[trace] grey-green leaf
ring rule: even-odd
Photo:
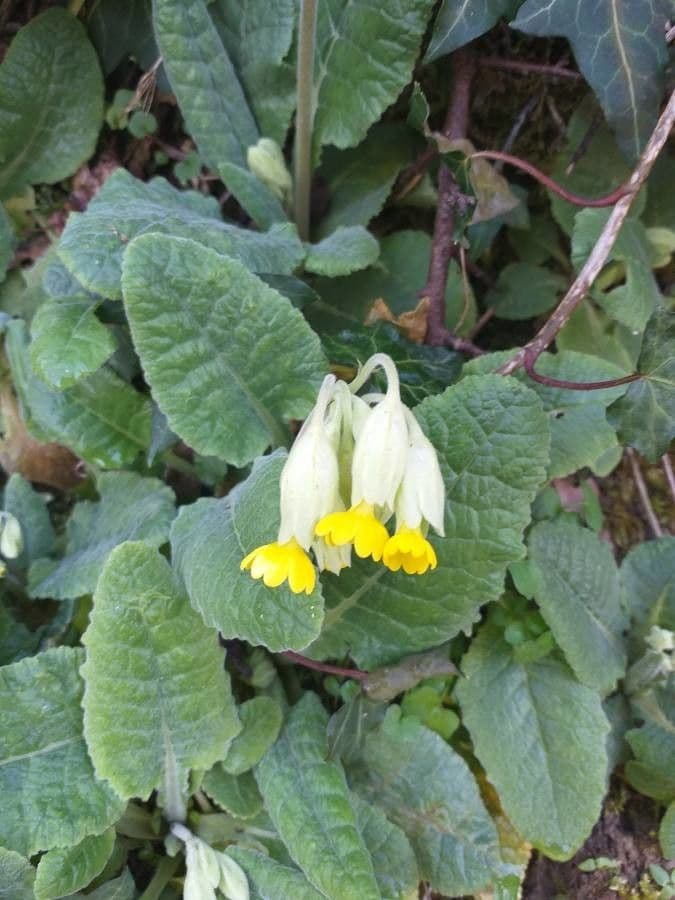
[[[271,697],[258,696],[241,704],[238,708],[238,714],[243,730],[233,739],[228,748],[222,764],[225,771],[233,775],[239,775],[253,768],[261,759],[277,738],[283,721],[283,712],[278,702]]]
[[[529,555],[538,570],[535,597],[543,616],[579,680],[603,694],[608,694],[625,671],[626,658],[622,632],[628,622],[621,605],[618,572],[610,546],[592,531],[570,519],[538,523],[528,536]]]
[[[370,857],[358,828],[355,815],[349,801],[349,792],[341,766],[327,761],[326,729],[328,717],[315,693],[308,693],[291,709],[279,738],[257,767],[256,776],[267,810],[292,857],[315,887],[332,900],[379,900],[380,896]]]
[[[81,23],[65,9],[53,8],[32,19],[15,37],[0,68],[0,197],[8,197],[21,192],[26,185],[45,182],[52,184],[72,174],[94,151],[103,115],[103,81],[95,52]]]
[[[367,268],[377,260],[379,253],[379,246],[377,241],[362,225],[339,226],[335,231],[315,245],[309,246],[304,269],[314,274],[332,277],[348,275],[355,271]]]
[[[242,264],[191,241],[150,234],[134,240],[125,255],[123,280],[125,304],[135,345],[157,403],[166,415],[172,429],[203,455],[213,455],[241,467],[272,445],[286,442],[285,422],[307,416],[326,368],[319,341],[302,316],[287,299],[249,272]]]
[[[33,887],[35,876],[35,870],[28,860],[13,851],[0,847],[0,900],[34,900],[34,892]]]
[[[214,170],[222,162],[234,162],[245,167],[247,148],[257,142],[259,133],[231,61],[221,41],[204,0],[195,0],[188,5],[180,0],[153,0],[153,14],[155,34],[167,74],[190,132],[195,139],[201,155]]]
[[[486,296],[486,305],[493,307],[497,318],[512,320],[528,319],[546,312],[556,305],[557,299],[566,286],[566,280],[558,273],[542,266],[532,265],[526,262],[513,262],[505,266],[500,272],[496,285]]]
[[[525,0],[511,26],[532,35],[563,36],[570,41],[579,68],[595,92],[607,119],[616,132],[619,143],[628,157],[634,159],[640,154],[656,121],[663,87],[663,73],[667,60],[667,49],[663,37],[666,20],[666,5],[652,0],[610,0],[604,3],[589,3],[579,0]]]
[[[368,669],[397,660],[404,655],[442,643],[463,630],[468,630],[476,619],[480,605],[501,594],[507,565],[523,556],[522,532],[530,520],[530,504],[544,479],[548,456],[549,434],[545,415],[535,394],[515,380],[491,375],[467,378],[414,408],[419,421],[437,450],[446,487],[445,538],[430,537],[438,555],[438,568],[418,578],[390,571],[371,562],[356,561],[338,576],[324,576],[326,612],[322,634],[310,650],[314,658],[336,658],[350,654],[360,666]]]
[[[420,878],[414,852],[403,830],[392,823],[375,803],[369,803],[356,793],[352,793],[351,801],[357,816],[357,822],[367,848],[371,855],[376,878],[383,900],[408,900],[416,896]]]
[[[263,809],[263,802],[253,775],[250,771],[238,776],[227,773],[221,764],[216,764],[204,777],[202,785],[203,789],[209,797],[225,811],[236,818],[243,819],[248,819],[257,815]]]
[[[620,573],[623,606],[633,625],[643,634],[653,625],[675,632],[675,536],[664,536],[655,540],[643,542],[632,548],[622,562]]]
[[[292,900],[323,900],[326,895],[316,890],[299,870],[281,864],[257,851],[238,846],[228,847],[228,853],[244,870],[249,880],[249,884],[252,890],[251,896],[252,900],[280,900],[280,898],[292,898]]]
[[[112,853],[115,840],[115,830],[111,828],[101,834],[86,837],[75,846],[51,850],[42,857],[38,863],[34,886],[36,900],[53,900],[68,896],[89,885],[94,878],[101,873]]]
[[[32,320],[30,354],[32,366],[36,374],[51,387],[60,390],[71,386],[83,376],[97,370],[115,352],[115,342],[111,332],[96,316],[96,308],[88,298],[51,298],[39,308]]]
[[[496,826],[482,803],[477,785],[466,763],[442,738],[422,725],[416,718],[401,718],[399,707],[392,706],[380,727],[366,735],[362,759],[348,773],[351,785],[369,802],[380,806],[390,820],[405,832],[414,850],[421,878],[429,881],[432,890],[452,896],[474,893],[491,882],[502,869]]]
[[[425,62],[430,62],[463,46],[492,28],[502,16],[507,17],[513,14],[519,5],[517,0],[443,0],[435,21],[433,30],[425,58]]]
[[[208,769],[221,757],[227,742],[240,730],[222,652],[215,632],[204,625],[177,584],[166,560],[152,547],[140,542],[128,542],[116,548],[110,555],[98,581],[90,623],[82,639],[88,653],[82,672],[86,685],[83,704],[85,736],[98,777],[106,778],[121,796],[147,798],[151,792],[174,779],[186,784],[189,768]]]
[[[88,835],[100,834],[121,815],[124,804],[108,785],[97,780],[87,750],[82,731],[81,701],[83,686],[78,670],[84,658],[83,650],[62,647],[50,650],[0,669],[0,714],[4,723],[0,739],[0,790],[3,800],[0,822],[0,844],[27,856],[56,847],[72,846]],[[54,773],[68,772],[67,782]]]
[[[248,479],[223,499],[204,498],[189,506],[182,507],[172,528],[171,541],[174,566],[184,582],[192,604],[208,624],[216,628],[227,638],[241,638],[254,645],[262,644],[274,652],[302,649],[318,636],[323,616],[323,603],[319,584],[311,595],[293,594],[285,584],[272,589],[240,570],[241,559],[257,546],[275,540],[279,526],[279,480],[285,457],[284,453],[278,452],[256,462]]]
[[[467,678],[460,681],[457,691],[464,721],[471,735],[476,753],[490,781],[497,790],[506,813],[523,837],[557,860],[569,858],[582,843],[598,818],[606,788],[607,755],[605,742],[610,728],[597,692],[580,684],[565,665],[550,657],[525,665],[515,662],[509,646],[492,625],[483,628],[463,659],[462,669]]]
[[[160,233],[198,239],[200,243],[241,261],[253,271],[264,273],[291,274],[305,254],[293,225],[276,226],[266,233],[245,229],[222,221],[216,199],[191,191],[179,191],[162,178],[154,178],[147,182],[136,179],[124,169],[118,169],[107,180],[85,212],[71,214],[58,246],[59,256],[70,271],[89,291],[118,300],[122,295],[120,280],[123,254],[130,241],[139,234]]]
[[[34,490],[29,482],[17,473],[13,473],[5,486],[4,509],[15,516],[21,526],[24,548],[15,563],[24,569],[36,559],[48,555],[54,550],[55,535],[47,506],[48,496]]]
[[[327,0],[319,4],[316,38],[315,88],[318,100],[314,126],[314,141],[317,151],[323,144],[333,144],[341,148],[355,146],[363,140],[369,128],[395,100],[409,81],[433,3],[429,0],[410,0],[405,5],[396,0],[368,0],[355,4],[347,0]]]
[[[4,207],[0,203],[0,283],[4,280],[9,265],[13,255],[15,237],[14,228]]]
[[[633,704],[635,716],[644,723],[640,726],[627,732],[626,738],[636,758],[627,762],[625,770],[628,780],[639,792],[665,803],[675,801],[675,674],[671,674],[664,683],[639,696]]]
[[[81,897],[86,896],[87,900],[136,900],[137,894],[135,883],[131,873],[128,868],[125,868],[120,876],[99,886],[99,887],[85,895],[77,895]]]
[[[93,592],[102,569],[110,552],[123,541],[142,540],[157,548],[167,540],[170,524],[175,512],[173,491],[157,479],[142,477],[133,472],[102,473],[96,483],[100,498],[97,502],[81,501],[77,503],[66,527],[66,552],[61,560],[39,559],[31,567],[29,575],[30,596],[60,599],[75,598]]]
[[[664,815],[660,825],[659,834],[659,840],[663,856],[667,859],[675,859],[675,800],[669,806]]]

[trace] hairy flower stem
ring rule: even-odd
[[[314,110],[313,79],[317,9],[317,0],[301,0],[300,10],[297,67],[297,80],[296,95],[297,105],[295,129],[294,162],[294,207],[296,223],[301,240],[309,239],[310,212],[310,194],[312,170],[312,137]]]

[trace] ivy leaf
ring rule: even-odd
[[[305,269],[314,274],[332,277],[348,275],[355,271],[367,268],[375,262],[379,254],[379,246],[377,241],[362,225],[341,226],[318,243],[309,246],[305,262]]]
[[[675,536],[665,536],[657,539],[641,543],[631,549],[622,562],[620,573],[623,606],[631,621],[632,627],[631,636],[637,628],[639,633],[646,633],[653,624],[675,632]]]
[[[318,99],[314,127],[314,139],[316,152],[326,143],[342,148],[355,146],[363,140],[369,128],[398,96],[409,81],[433,4],[432,0],[411,0],[403,6],[396,0],[365,0],[357,5],[344,0],[330,0],[319,5],[316,35],[316,63],[314,88]]]
[[[0,819],[0,844],[29,857],[41,850],[74,845],[89,835],[100,834],[121,815],[124,805],[108,785],[96,779],[82,733],[81,699],[83,687],[78,670],[84,658],[84,650],[62,647],[49,650],[0,669],[0,712],[4,726],[0,738],[0,789],[4,800]],[[68,772],[68,784],[53,776],[55,772]]]
[[[106,778],[121,796],[147,798],[152,791],[161,787],[167,800],[172,789],[186,789],[188,769],[208,769],[222,756],[224,747],[241,730],[230,691],[229,677],[224,670],[224,655],[215,633],[204,625],[176,584],[168,562],[153,548],[141,542],[127,542],[116,548],[109,557],[97,584],[89,625],[82,639],[88,655],[81,671],[86,685],[83,703],[85,736],[98,777]]]
[[[642,350],[638,362],[638,371],[643,377],[629,385],[625,395],[609,408],[609,420],[617,430],[621,440],[636,449],[651,462],[656,462],[668,449],[670,442],[675,436],[675,318],[670,311],[659,307],[652,317],[644,333]]]
[[[29,482],[17,473],[13,473],[5,486],[4,501],[4,509],[15,516],[21,526],[24,546],[23,551],[13,563],[21,568],[25,568],[36,559],[50,554],[54,549],[55,535],[47,506],[48,496],[34,490]]]
[[[81,379],[72,387],[62,391],[51,390],[32,370],[27,330],[24,322],[17,319],[8,323],[5,343],[14,385],[20,400],[24,419],[30,431],[39,441],[61,443],[92,464],[106,468],[120,468],[133,462],[140,453],[145,451],[150,443],[151,409],[148,399],[114,374],[112,370],[105,368]]]
[[[243,819],[253,818],[263,809],[263,802],[252,772],[235,775],[226,772],[221,763],[217,765],[204,775],[202,786],[207,795],[219,806],[225,811],[236,818]]]
[[[236,466],[244,466],[272,444],[283,444],[287,436],[283,423],[308,415],[326,367],[317,337],[287,299],[253,275],[242,264],[189,240],[149,234],[133,241],[125,255],[123,281],[125,304],[133,338],[155,399],[167,417],[171,429],[201,454],[216,456]]]
[[[132,57],[139,65],[144,72],[150,69],[159,55],[152,29],[151,0],[126,0],[122,4],[116,0],[102,0],[86,12],[86,23],[88,32],[97,51],[106,76],[111,74],[125,58]]]
[[[519,6],[519,0],[443,0],[434,24],[433,30],[424,61],[428,63],[461,47],[488,31],[503,17],[509,18]]]
[[[108,555],[117,545],[129,540],[142,540],[157,548],[166,541],[171,521],[174,515],[174,496],[171,489],[155,478],[144,478],[133,472],[101,473],[97,482],[99,501],[78,501],[66,527],[66,552],[61,560],[39,559],[31,567],[29,574],[29,589],[31,596],[61,599],[76,598],[93,592]]]
[[[616,132],[619,143],[628,158],[637,159],[645,144],[657,119],[663,86],[663,74],[667,61],[667,49],[663,36],[666,23],[666,8],[652,0],[613,0],[607,3],[589,4],[579,0],[525,0],[511,26],[532,35],[565,37],[570,41],[578,66],[596,94],[608,121]]]
[[[636,758],[627,762],[625,769],[629,782],[638,791],[663,803],[669,803],[675,800],[675,675],[671,674],[666,683],[640,696],[634,710],[637,717],[643,720],[644,724],[626,733],[626,738]]]
[[[28,860],[13,851],[0,847],[0,900],[34,900],[35,896],[33,888],[35,876],[35,870]]]
[[[224,770],[233,775],[239,775],[252,769],[260,760],[276,740],[283,721],[283,712],[278,702],[271,697],[259,696],[243,703],[237,708],[242,730],[231,742],[222,763]]]
[[[96,306],[86,297],[50,299],[38,309],[31,323],[30,359],[35,373],[50,387],[60,390],[71,386],[83,376],[99,369],[115,350],[115,342],[110,331],[96,316]]]
[[[357,561],[338,576],[324,576],[326,611],[322,634],[309,651],[314,658],[338,658],[350,654],[360,667],[368,669],[398,660],[402,656],[440,644],[472,625],[482,604],[501,595],[507,565],[523,556],[522,532],[530,520],[530,505],[544,478],[549,439],[546,417],[535,394],[515,380],[491,375],[469,377],[416,407],[416,416],[438,452],[447,491],[445,523],[446,538],[431,537],[438,557],[438,568],[417,579],[367,561]]]
[[[201,156],[215,170],[221,162],[232,162],[246,166],[246,149],[257,142],[259,133],[235,70],[203,0],[196,0],[186,7],[182,0],[154,0],[153,6],[155,35],[168,77],[190,132],[195,139]]]
[[[521,835],[553,859],[566,859],[572,856],[590,832],[599,815],[606,788],[607,757],[605,744],[609,728],[598,694],[577,682],[565,665],[550,657],[523,665],[514,660],[511,649],[493,625],[482,628],[462,662],[462,669],[466,677],[456,687],[463,719],[471,735],[476,755],[485,769],[487,777],[497,790],[506,814]]]
[[[414,718],[401,717],[399,707],[391,706],[381,727],[366,735],[362,760],[348,771],[350,783],[367,801],[381,808],[390,820],[406,833],[414,850],[421,878],[428,881],[433,891],[452,896],[474,893],[488,884],[502,868],[496,827],[482,803],[477,785],[466,763],[445,741]]]
[[[356,793],[352,793],[351,802],[356,814],[358,826],[372,859],[375,875],[383,900],[408,900],[416,894],[420,878],[414,853],[410,843],[404,832],[390,821],[378,806],[367,802]]]
[[[102,872],[112,854],[115,841],[115,830],[111,828],[101,834],[86,837],[75,846],[51,850],[43,856],[38,863],[34,887],[36,900],[53,900],[71,895],[90,884],[93,879]]]
[[[559,296],[566,286],[566,280],[560,275],[550,269],[521,262],[507,264],[501,271],[494,289],[488,292],[485,301],[487,306],[494,308],[497,318],[509,320],[527,319],[546,312],[556,305]]]
[[[610,547],[593,532],[570,519],[538,523],[528,536],[529,557],[536,567],[537,579],[535,598],[545,620],[579,680],[604,695],[609,694],[624,673],[626,661],[622,633],[628,622],[621,606],[618,572]]]
[[[139,234],[159,233],[188,238],[198,237],[200,243],[228,256],[241,260],[252,271],[279,274],[291,274],[305,254],[293,225],[278,226],[263,234],[221,221],[217,200],[194,191],[179,191],[162,178],[154,178],[147,182],[136,179],[124,169],[118,169],[106,181],[84,213],[71,213],[58,245],[59,256],[67,268],[85,288],[99,295],[115,299],[121,299],[121,271],[123,254],[130,241]]]
[[[369,855],[358,828],[355,815],[349,801],[349,791],[341,768],[338,764],[326,761],[327,748],[325,735],[328,717],[315,693],[307,693],[290,711],[279,738],[257,767],[256,778],[268,812],[291,856],[315,887],[332,900],[379,900],[380,896]]]
[[[81,23],[67,11],[56,7],[32,19],[15,37],[0,68],[0,199],[20,193],[27,184],[55,183],[70,175],[93,154],[103,118],[103,82],[96,54]]]
[[[240,561],[255,547],[276,539],[279,526],[279,480],[286,454],[280,451],[256,462],[248,479],[222,499],[204,498],[189,506],[182,507],[171,531],[172,560],[177,572],[183,580],[192,604],[208,625],[218,628],[225,638],[241,638],[255,645],[262,644],[276,653],[287,649],[301,650],[318,636],[323,616],[323,604],[319,584],[311,595],[293,594],[285,584],[271,590],[240,570]]]
[[[316,890],[299,870],[281,864],[262,853],[239,846],[228,847],[228,853],[245,871],[252,891],[250,900],[278,900],[283,897],[293,898],[293,900],[324,900],[325,894]]]

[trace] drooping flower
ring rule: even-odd
[[[179,823],[173,823],[171,827],[172,834],[184,843],[186,860],[186,873],[183,892],[184,900],[217,900],[216,890],[227,900],[249,900],[250,893],[246,875],[240,866],[225,852],[216,851],[207,843],[195,835],[187,828]]]

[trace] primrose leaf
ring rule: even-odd
[[[278,702],[271,697],[259,696],[246,701],[239,706],[238,713],[243,730],[231,741],[222,764],[225,771],[233,775],[239,775],[253,768],[261,759],[277,738],[283,719],[283,712]]]
[[[36,900],[51,900],[71,895],[90,884],[93,879],[101,873],[112,854],[115,840],[115,830],[111,828],[101,834],[86,837],[75,846],[51,850],[43,856],[38,863],[34,887]]]
[[[222,764],[218,764],[205,774],[202,786],[204,790],[211,799],[226,812],[239,819],[249,819],[257,815],[263,809],[263,802],[254,777],[250,771],[240,775],[233,775],[225,771]]]
[[[675,536],[665,536],[654,540],[643,542],[632,548],[623,560],[620,572],[623,606],[630,619],[633,626],[643,633],[654,625],[675,632]]]
[[[35,896],[33,887],[35,878],[35,870],[28,860],[13,851],[0,847],[0,900],[34,900]]]
[[[240,846],[228,847],[228,853],[245,871],[252,891],[250,900],[278,900],[283,897],[288,897],[294,900],[324,900],[326,895],[316,890],[299,870],[283,865],[260,852]]]
[[[351,799],[357,818],[357,822],[367,848],[371,855],[376,878],[383,900],[407,900],[415,895],[420,878],[414,853],[410,843],[403,830],[388,819],[379,807],[373,803],[369,803],[356,793],[352,793]]]
[[[316,244],[309,246],[305,264],[306,270],[314,274],[332,277],[348,275],[355,271],[367,268],[375,262],[379,254],[379,246],[377,241],[362,225],[340,226],[332,233]]]
[[[631,785],[638,791],[663,803],[669,803],[675,800],[675,674],[671,674],[665,683],[639,696],[634,705],[634,714],[644,723],[639,727],[626,732],[626,739],[636,757],[626,763],[626,775]]]
[[[15,516],[21,526],[24,546],[22,552],[15,562],[20,568],[25,568],[36,559],[48,555],[54,550],[55,534],[47,507],[49,496],[35,491],[29,482],[17,473],[13,473],[5,485],[4,502],[4,509]]]

